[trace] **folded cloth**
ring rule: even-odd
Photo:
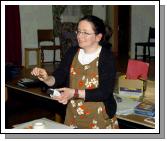
[[[144,62],[142,61],[129,59],[128,61],[128,65],[126,75],[126,79],[138,79],[147,80],[148,69],[149,67],[149,63]]]

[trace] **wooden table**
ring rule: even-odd
[[[63,104],[61,107],[61,104],[51,98],[49,94],[48,94],[44,91],[41,90],[41,87],[27,88],[23,88],[18,86],[17,83],[21,78],[32,78],[34,77],[30,75],[32,68],[27,68],[29,69],[22,68],[22,69],[19,75],[10,80],[5,82],[5,97],[7,105],[9,105],[10,109],[6,108],[6,113],[9,113],[6,118],[6,126],[7,124],[6,128],[11,128],[12,124],[17,124],[21,122],[27,121],[29,118],[31,121],[32,117],[34,119],[35,117],[39,118],[40,114],[41,111],[42,113],[42,109],[44,110],[42,114],[41,112],[41,116],[45,116],[49,118],[49,116],[51,116],[50,118],[58,122],[62,123],[65,111],[65,107]],[[25,108],[25,106],[28,113],[29,111],[29,115],[27,112],[27,117],[25,111],[23,114],[22,111],[19,115],[19,119],[17,123],[16,116],[17,114],[12,115],[14,114],[12,113],[17,112],[17,109],[21,109]],[[43,104],[41,103],[47,104],[47,105],[40,108],[38,114],[37,112],[36,117],[34,114],[37,109],[38,109],[40,104]],[[27,107],[28,102],[30,99],[30,106],[33,108],[32,106],[34,106],[34,111],[33,109],[28,110]],[[50,70],[46,70],[50,73],[52,72]],[[12,105],[10,104],[14,104],[12,109],[11,109]],[[39,103],[33,103],[37,101]],[[17,107],[21,105],[23,107]],[[45,109],[49,108],[48,111]],[[14,112],[9,111],[11,110],[14,111]],[[33,115],[30,114],[33,113]],[[7,120],[8,119],[9,117],[9,120]]]
[[[15,80],[8,82],[5,84],[6,88],[10,88],[14,90],[16,90],[30,94],[45,98],[52,100],[52,98],[45,92],[41,91],[41,88],[37,87],[33,88],[23,88],[18,86],[17,83],[17,81],[20,79],[15,79]]]
[[[130,123],[126,123],[128,124],[132,123],[137,124],[133,126],[136,126],[137,129],[138,126],[137,125],[141,126],[145,127],[144,126],[147,128],[155,128],[155,125],[151,123],[144,121],[146,118],[147,117],[132,114],[128,115],[117,115],[117,118],[120,120],[126,121]]]

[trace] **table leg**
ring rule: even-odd
[[[146,45],[144,45],[143,48],[143,60],[145,63],[146,59]]]

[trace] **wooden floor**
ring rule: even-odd
[[[59,107],[56,102],[51,102],[44,99],[39,99],[36,97],[30,96],[32,97],[28,97],[24,94],[15,94],[19,92],[8,91],[10,92],[8,101],[6,103],[6,128],[12,128],[13,125],[29,121],[35,119],[43,117],[46,117],[52,120],[56,120],[59,122],[63,122],[63,120],[60,121],[60,119],[55,119],[55,113],[57,113],[64,117],[65,113],[64,106],[62,109],[56,108]],[[121,59],[117,58],[116,61],[116,68],[118,72],[125,73],[127,68],[128,59]],[[155,65],[154,61],[151,61],[150,64],[148,75],[148,79],[153,80],[155,80]],[[42,66],[48,69],[47,70],[50,74],[52,71],[52,70],[56,69],[58,65],[55,65],[47,63]]]

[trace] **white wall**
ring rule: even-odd
[[[47,6],[39,5],[41,6],[29,5],[30,6],[24,5],[20,5],[20,10],[21,28],[22,48],[22,65],[24,65],[24,48],[36,48],[38,47],[37,34],[37,29],[51,29],[53,28],[53,24],[52,9],[51,5],[45,5]],[[52,60],[53,52],[51,51],[44,51],[45,55],[46,61]],[[35,52],[31,52],[30,55],[30,65],[32,65],[36,64],[35,56]]]
[[[148,36],[149,28],[150,26],[155,27],[155,6],[151,5],[133,5],[131,11],[131,58],[134,58],[135,56],[135,42],[139,42],[146,41],[148,40]],[[151,55],[154,54],[154,50],[155,49],[151,48]],[[142,54],[142,47],[138,52]]]
[[[106,6],[104,5],[95,5],[97,6],[93,6],[93,15],[94,15],[100,18],[104,21],[106,20]]]
[[[37,29],[44,29],[53,28],[53,22],[52,9],[52,5],[20,5],[20,11],[21,29],[22,47],[22,65],[24,65],[24,48],[36,48],[38,47],[37,38]],[[94,6],[93,10],[93,14],[98,16],[104,20],[105,20],[105,6]],[[53,57],[53,52],[51,51],[46,51],[44,52],[45,56],[45,61],[51,61]],[[36,53],[32,52],[30,54],[30,65],[32,65],[36,64],[35,58],[35,54]],[[60,60],[60,53],[58,50],[56,53],[56,59],[59,60]]]

